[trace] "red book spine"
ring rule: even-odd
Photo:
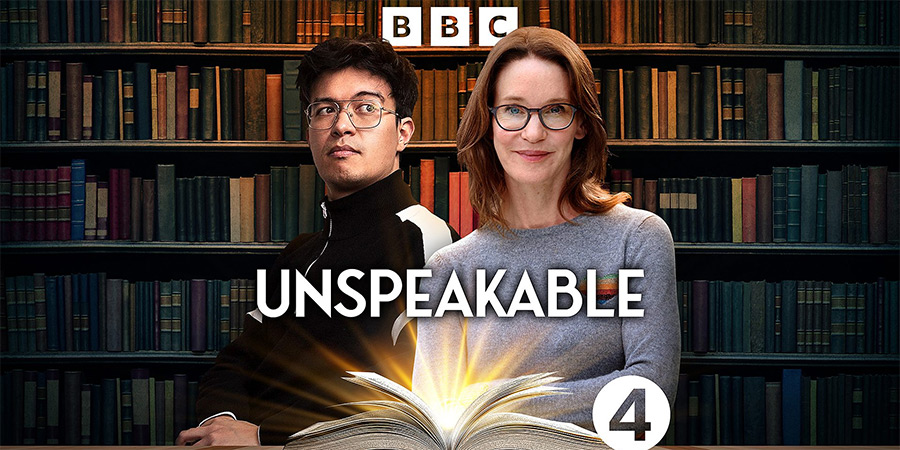
[[[449,172],[449,222],[451,227],[461,234],[460,221],[460,172]]]
[[[626,37],[625,33],[626,25],[626,0],[610,0],[610,43],[617,44],[622,44],[626,42]]]
[[[189,96],[189,70],[188,66],[176,66],[176,97],[175,102],[176,114],[176,139],[188,139],[189,130],[188,127],[188,114],[190,101]],[[239,126],[236,122],[234,126]]]
[[[469,180],[469,176],[468,172],[461,172],[460,177],[460,228],[459,232],[462,237],[470,233],[474,230],[474,214],[473,207],[470,200]]]
[[[124,0],[109,0],[108,5],[108,41],[112,43],[119,43],[124,42]]]
[[[784,114],[783,91],[783,74],[777,73],[769,73],[767,76],[767,110],[768,108],[767,137],[770,140],[784,140]]]
[[[20,241],[24,240],[24,170],[12,170],[11,177],[11,236],[13,241]]]
[[[205,352],[207,347],[206,336],[206,281],[201,279],[193,279],[190,283],[191,288],[190,309],[190,351]]]
[[[158,139],[166,139],[168,129],[167,126],[167,75],[164,71],[157,74],[157,95],[158,101],[156,122],[157,120]]]
[[[120,184],[120,169],[110,169],[109,175],[108,207],[109,209],[107,218],[108,222],[108,240],[117,240],[121,238],[120,233],[120,223],[119,216],[121,212],[119,208],[120,204],[119,196],[120,192],[119,186]]]
[[[156,0],[155,15],[155,42],[162,42],[162,0]]]
[[[131,236],[131,178],[130,169],[119,169],[120,174],[119,177],[118,194],[119,204],[118,208],[119,214],[119,233],[120,239],[129,240]]]
[[[23,198],[24,220],[24,241],[33,241],[35,236],[35,199],[34,195],[35,191],[35,171],[31,169],[24,170],[23,185]]]
[[[742,201],[742,242],[747,243],[752,243],[756,242],[756,177],[742,178],[742,185],[741,189]]]
[[[43,241],[47,240],[46,219],[46,172],[42,169],[36,169],[34,172],[34,219],[35,231],[34,240],[39,241]]]
[[[46,240],[60,240],[59,234],[58,190],[58,178],[57,169],[45,169],[46,188],[45,197],[45,207],[46,215],[45,219],[46,235]]]
[[[254,176],[255,182],[254,190],[255,194],[254,202],[255,208],[255,237],[257,242],[268,242],[271,240],[270,236],[270,174],[258,174]]]
[[[434,160],[426,159],[420,160],[420,204],[433,213],[435,205],[434,202]]]
[[[60,240],[71,240],[71,166],[61,166],[57,168],[57,208],[58,236]]]

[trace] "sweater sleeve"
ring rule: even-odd
[[[625,363],[623,368],[598,377],[560,382],[555,385],[567,389],[571,395],[542,397],[532,400],[525,406],[530,414],[576,424],[592,429],[592,406],[596,396],[607,383],[621,376],[638,375],[654,381],[665,392],[671,407],[675,398],[680,361],[680,328],[676,294],[674,244],[669,230],[664,221],[654,214],[644,219],[641,223],[627,238],[625,256],[625,268],[644,269],[643,278],[632,278],[629,284],[629,292],[641,294],[640,306],[644,312],[643,317],[615,319],[621,321],[621,338],[624,351]]]

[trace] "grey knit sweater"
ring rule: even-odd
[[[475,269],[486,269],[486,279],[491,280],[496,269],[508,269],[496,291],[501,304],[508,310],[522,274],[526,269],[546,313],[548,269],[568,269],[578,277],[579,291],[584,292],[586,269],[596,269],[598,295],[597,301],[602,309],[618,307],[617,280],[610,277],[623,268],[644,269],[644,277],[630,279],[629,292],[642,294],[641,302],[630,303],[630,309],[644,309],[644,317],[637,318],[588,318],[585,305],[576,315],[566,318],[535,317],[531,312],[520,312],[512,318],[497,317],[490,306],[484,318],[464,318],[454,311],[439,318],[418,319],[417,349],[413,377],[413,390],[427,398],[435,395],[434,390],[451,389],[454,384],[484,383],[530,373],[553,372],[565,379],[555,385],[568,389],[571,394],[544,397],[516,404],[512,410],[540,417],[574,423],[592,429],[592,408],[595,397],[603,386],[621,375],[639,375],[655,381],[667,395],[671,406],[675,398],[680,356],[680,330],[675,281],[675,263],[672,237],[664,221],[654,214],[618,204],[606,214],[578,216],[572,222],[539,229],[517,229],[506,235],[481,229],[434,254],[427,266],[433,270],[433,276],[422,281],[419,291],[429,293],[429,303],[420,305],[436,309],[451,271],[456,272],[475,312]],[[560,296],[560,307],[571,305],[571,297]]]

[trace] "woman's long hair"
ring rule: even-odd
[[[471,202],[480,219],[480,225],[502,231],[510,228],[501,213],[502,196],[506,189],[503,169],[492,143],[492,117],[489,110],[495,98],[497,77],[509,63],[531,56],[559,65],[567,73],[572,90],[571,95],[585,126],[586,134],[583,139],[576,139],[573,146],[569,173],[558,202],[558,208],[562,216],[566,204],[577,213],[600,214],[631,198],[627,193],[612,194],[603,188],[608,154],[607,137],[596,93],[592,69],[589,60],[576,44],[561,32],[549,28],[527,27],[517,29],[499,41],[490,52],[471,95],[457,133],[458,160],[469,172]]]

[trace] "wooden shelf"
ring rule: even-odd
[[[306,141],[211,141],[189,140],[90,140],[81,141],[5,142],[1,144],[6,155],[32,154],[36,152],[89,154],[96,153],[127,152],[227,153],[294,153],[299,150],[308,151],[309,147]],[[616,139],[608,141],[611,151],[620,153],[641,152],[677,152],[681,153],[710,152],[780,153],[785,152],[826,153],[859,152],[893,154],[900,150],[900,141],[881,140],[863,141],[792,141],[746,140],[715,140],[669,139],[631,140]],[[406,152],[415,154],[456,152],[456,141],[423,141],[411,143]]]
[[[138,351],[136,352],[50,352],[15,354],[5,353],[0,356],[0,360],[3,364],[22,365],[88,364],[93,365],[127,364],[174,365],[208,365],[214,363],[216,356],[216,352],[206,352],[202,353],[186,352]]]
[[[587,56],[684,57],[761,58],[766,59],[776,58],[823,59],[835,58],[848,59],[896,58],[897,47],[889,46],[855,45],[764,45],[742,44],[642,44],[580,44]],[[298,58],[310,50],[315,44],[262,44],[224,43],[173,43],[140,42],[136,43],[84,43],[62,44],[58,43],[6,45],[1,47],[6,57],[41,56],[58,58],[61,53],[71,57],[94,56],[213,56],[264,58]],[[420,46],[416,47],[396,47],[399,53],[410,58],[485,58],[491,47],[442,47]]]
[[[44,254],[68,254],[72,253],[87,254],[107,254],[112,253],[121,254],[126,253],[153,254],[230,255],[262,255],[266,254],[277,255],[289,243],[238,243],[216,242],[145,242],[111,241],[102,242],[94,241],[77,241],[51,242],[25,242],[0,244],[3,253],[19,255]]]
[[[0,250],[7,255],[90,253],[148,253],[213,255],[226,254],[277,254],[286,246],[288,242],[276,243],[183,242],[146,242],[112,241],[43,241],[39,242],[17,242],[0,244]],[[787,255],[806,255],[813,256],[830,255],[849,256],[853,255],[868,256],[899,256],[900,246],[894,245],[809,244],[774,244],[700,243],[687,243],[675,242],[676,254],[743,255],[751,254],[776,256]]]
[[[828,255],[849,256],[853,255],[866,256],[891,256],[896,257],[900,252],[900,246],[894,245],[872,245],[838,244],[769,243],[691,243],[675,242],[676,254],[746,255],[750,254],[757,255],[780,256],[790,255],[821,256]]]
[[[745,365],[777,367],[808,367],[812,366],[867,367],[897,367],[900,363],[900,355],[870,354],[822,354],[794,353],[711,353],[703,354],[684,352],[681,358],[682,367],[687,366],[722,366]]]
[[[870,354],[824,354],[788,353],[714,353],[703,354],[684,352],[681,357],[682,366],[713,366],[742,365],[786,367],[827,366],[864,367],[890,367],[900,365],[900,355]],[[187,364],[202,365],[211,364],[216,359],[216,352],[197,353],[184,351],[178,352],[146,351],[136,352],[50,352],[17,354],[3,353],[0,358],[3,364],[29,365],[80,364],[90,364],[95,365],[125,363],[131,364],[142,363],[154,365],[175,364]]]

